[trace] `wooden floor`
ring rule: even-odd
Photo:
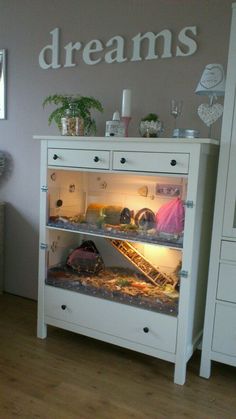
[[[186,383],[183,387],[173,384],[173,365],[169,363],[58,329],[50,327],[47,340],[36,339],[36,302],[6,294],[0,296],[0,419],[12,419],[16,418],[31,419],[144,419],[153,418],[230,419],[236,418],[236,370],[232,367],[214,363],[211,380],[204,380],[198,376],[200,356],[198,352],[189,363]]]

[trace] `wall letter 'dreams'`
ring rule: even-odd
[[[46,69],[51,68],[56,69],[62,67],[59,63],[59,28],[56,28],[49,33],[52,34],[52,44],[50,45],[45,46],[41,51],[39,55],[39,64],[41,68]],[[49,60],[49,59],[51,55],[51,63],[46,62]]]
[[[109,40],[106,44],[107,47],[111,47],[114,46],[114,48],[110,51],[105,54],[105,60],[108,64],[109,63],[117,62],[120,63],[128,60],[126,59],[128,58],[124,57],[124,38],[123,38],[120,36],[115,36]]]
[[[77,65],[71,61],[73,61],[72,57],[73,51],[79,51],[81,49],[82,45],[80,42],[76,42],[74,45],[72,42],[69,42],[64,48],[66,51],[66,58],[64,67],[73,67]]]
[[[167,58],[172,57],[171,48],[172,39],[172,35],[170,31],[166,29],[159,33],[155,35],[153,32],[148,32],[142,35],[140,33],[136,35],[133,39],[133,55],[131,61],[140,61],[142,60],[141,53],[141,42],[145,39],[149,40],[148,41],[148,53],[145,59],[146,60],[150,60],[154,59],[159,58],[159,56],[156,52],[157,48],[157,39],[161,37],[163,38],[163,52],[161,56],[161,58]]]
[[[178,39],[182,44],[182,45],[187,47],[188,49],[185,54],[177,45],[176,54],[176,56],[187,56],[192,55],[196,52],[197,48],[197,44],[196,44],[195,40],[194,40],[186,35],[186,32],[189,31],[193,33],[195,35],[197,35],[196,26],[189,26],[191,27],[186,27],[181,30],[179,34]]]
[[[99,64],[102,60],[109,64],[114,63],[122,63],[128,61],[137,61],[170,58],[174,56],[181,57],[186,57],[194,54],[197,50],[197,45],[196,41],[192,36],[197,36],[197,30],[196,26],[187,26],[180,30],[175,44],[177,44],[175,53],[173,50],[173,35],[169,29],[164,29],[156,34],[152,32],[147,32],[143,34],[139,33],[132,38],[132,50],[129,54],[131,58],[125,55],[127,45],[123,37],[117,35],[110,39],[104,44],[99,40],[95,39],[88,42],[84,45],[78,41],[74,43],[70,42],[64,46],[65,54],[65,58],[64,65],[59,62],[60,48],[60,31],[58,27],[49,32],[52,36],[52,42],[44,47],[39,54],[39,64],[42,69],[57,69],[61,67],[74,67],[79,64],[74,63],[75,56],[81,49],[81,57],[85,64],[92,65]],[[147,51],[145,55],[144,49]],[[77,61],[80,59],[77,56]]]

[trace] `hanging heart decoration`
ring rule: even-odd
[[[198,114],[201,120],[209,127],[221,117],[223,113],[223,107],[221,104],[217,103],[212,105],[206,104],[201,104],[198,108]]]

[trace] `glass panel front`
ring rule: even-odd
[[[130,242],[121,240],[87,236],[74,233],[49,229],[49,242],[48,269],[46,281],[47,284],[81,293],[122,303],[175,316],[178,312],[179,284],[179,271],[181,267],[182,252],[177,249],[148,244]]]
[[[181,268],[184,219],[184,210],[183,201],[186,195],[187,182],[185,177],[162,177],[154,175],[99,173],[58,170],[50,170],[48,178],[48,244],[48,271],[46,280],[47,284],[110,300],[176,316],[178,312],[179,282],[179,272]]]
[[[50,170],[48,182],[49,190],[49,213],[48,226],[57,227],[93,234],[135,241],[139,241],[151,243],[167,243],[176,247],[182,248],[184,223],[184,207],[183,203],[186,193],[186,179],[179,177],[164,177],[140,175],[81,172],[77,172],[61,170],[54,171]]]

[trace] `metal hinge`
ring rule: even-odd
[[[184,278],[187,278],[188,276],[188,271],[183,270],[182,269],[179,273],[180,276]]]
[[[189,200],[185,201],[184,200],[184,205],[188,208],[193,208],[194,204],[193,201]]]
[[[44,184],[41,188],[42,193],[43,192],[47,192],[48,191],[48,187],[45,185]]]
[[[46,243],[40,243],[40,249],[45,250],[49,247],[48,246]]]

